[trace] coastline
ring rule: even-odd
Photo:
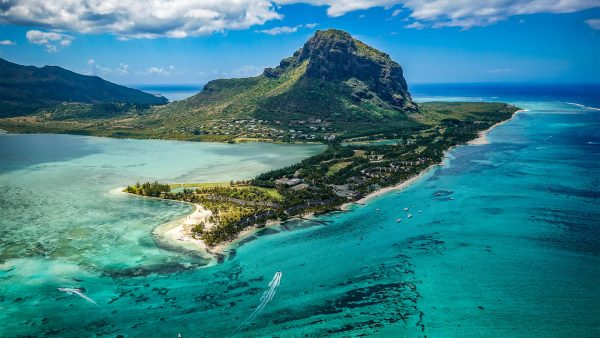
[[[432,170],[436,167],[442,165],[441,163],[439,164],[434,164],[428,167],[416,175],[396,185],[391,186],[382,188],[367,195],[356,201],[350,202],[345,203],[340,206],[340,210],[346,211],[350,210],[352,205],[359,204],[365,204],[375,198],[383,195],[393,191],[400,191],[405,189],[409,187],[414,183],[415,183],[425,176]]]
[[[191,231],[192,226],[201,222],[206,223],[209,228],[215,225],[207,221],[212,213],[200,204],[177,201],[183,203],[194,205],[193,211],[177,219],[158,226],[151,232],[158,246],[166,248],[180,248],[193,251],[199,254],[204,258],[213,261],[217,258],[227,253],[232,246],[263,228],[264,227],[250,227],[237,234],[236,238],[231,240],[225,241],[212,247],[208,246],[205,242],[192,236]],[[278,220],[271,220],[266,223],[265,227],[267,227],[281,224],[282,222]]]
[[[277,220],[269,220],[264,227],[250,227],[237,234],[236,238],[221,243],[213,247],[208,247],[202,240],[192,237],[190,229],[194,220],[200,220],[199,214],[203,214],[207,211],[202,205],[193,203],[194,209],[188,214],[183,217],[159,226],[153,230],[153,235],[158,245],[168,248],[177,248],[194,251],[198,253],[204,258],[211,260],[212,263],[216,262],[216,259],[228,253],[234,245],[245,239],[263,228],[282,224],[285,221]],[[348,202],[341,205],[339,209],[343,211],[350,211],[352,205],[359,204],[363,205],[378,197],[393,191],[401,191],[409,187],[424,177],[434,169],[439,166],[444,166],[445,161],[449,152],[460,145],[456,145],[444,151],[444,156],[442,162],[429,166],[416,175],[396,185],[382,188],[367,195],[356,201]],[[497,123],[484,131],[480,132],[478,137],[462,145],[480,145],[489,144],[488,134],[495,128],[512,120],[518,113],[528,111],[525,109],[520,109],[512,114],[511,118]],[[202,220],[206,222],[206,215]]]
[[[200,222],[204,222],[211,214],[210,212],[198,204],[192,204],[194,207],[192,211],[179,219],[160,225],[153,230],[152,234],[156,241],[160,246],[171,247],[178,247],[198,252],[203,257],[209,259],[214,258],[214,252],[202,241],[191,236],[191,227]]]
[[[480,132],[478,137],[468,142],[467,141],[467,145],[485,145],[490,143],[488,136],[489,134],[493,129],[510,121],[518,114],[522,112],[529,111],[526,109],[519,109],[512,114],[511,118],[508,119],[497,123],[493,125],[489,128],[484,131]]]

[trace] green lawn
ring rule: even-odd
[[[341,162],[334,164],[328,168],[326,175],[329,176],[333,175],[342,169],[352,164],[354,162],[350,161],[345,161],[347,162]]]
[[[239,185],[241,186],[233,185],[233,186],[228,182],[212,182],[208,183],[176,183],[170,184],[170,189],[183,188],[202,188],[225,187],[230,187],[238,189],[246,189],[253,188],[262,191],[266,193],[271,197],[279,200],[283,200],[283,196],[276,190],[277,189],[260,187],[248,185]]]

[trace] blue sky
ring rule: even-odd
[[[97,75],[120,84],[202,84],[214,78],[252,76],[260,73],[264,67],[273,66],[296,50],[318,29],[336,28],[348,31],[355,37],[385,52],[402,65],[409,83],[470,82],[600,82],[600,15],[600,5],[597,1],[575,0],[549,1],[500,0],[491,5],[481,5],[484,1],[460,0],[453,2],[438,0],[308,0],[304,1],[286,0],[175,0],[157,7],[155,2],[138,8],[131,0],[105,0],[106,6],[98,6],[96,1],[55,0],[50,7],[41,0],[15,0],[9,4],[0,4],[0,57],[16,63],[31,65],[58,65],[77,72]]]

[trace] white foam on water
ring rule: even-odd
[[[563,102],[567,104],[576,106],[584,109],[600,111],[600,108],[592,107],[577,103],[569,102]]]
[[[97,305],[97,303],[93,300],[82,293],[81,289],[75,288],[58,288],[59,291],[67,293],[69,295],[75,294],[82,298],[88,302],[92,303],[95,305]]]
[[[282,272],[279,271],[275,273],[273,279],[268,283],[269,289],[264,292],[259,300],[261,301],[252,314],[243,322],[241,326],[245,325],[254,319],[266,306],[273,298],[275,296],[276,290],[280,283],[282,275]]]

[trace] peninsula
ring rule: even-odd
[[[344,203],[354,202],[382,189],[400,185],[417,176],[431,166],[440,163],[449,148],[471,141],[496,124],[509,119],[519,108],[502,103],[433,102],[417,104],[413,102],[402,74],[402,68],[387,55],[353,38],[347,33],[337,30],[319,31],[301,48],[274,68],[266,68],[262,75],[252,78],[217,80],[209,82],[202,92],[188,99],[156,108],[144,122],[165,126],[157,133],[135,126],[132,130],[160,137],[193,138],[224,141],[259,140],[296,142],[317,141],[329,145],[324,152],[294,165],[261,174],[252,180],[209,184],[204,183],[164,184],[157,182],[138,183],[125,188],[127,193],[194,203],[196,207],[195,212],[184,220],[173,233],[182,241],[192,241],[208,251],[218,251],[224,248],[223,244],[234,240],[245,230],[264,226],[269,222],[339,210]]]
[[[320,142],[329,146],[325,151],[294,165],[264,173],[248,181],[209,184],[203,183],[170,184],[151,182],[132,184],[124,190],[129,193],[196,204],[195,212],[180,223],[178,230],[170,233],[183,240],[189,240],[209,250],[238,237],[244,230],[263,226],[269,222],[338,210],[343,204],[356,201],[375,192],[404,183],[442,161],[445,151],[454,146],[467,143],[492,126],[510,118],[518,108],[504,103],[442,102],[414,103],[400,65],[384,53],[354,38],[342,30],[330,29],[316,32],[304,45],[274,68],[266,68],[261,75],[249,78],[221,79],[208,82],[201,92],[187,99],[166,104],[166,99],[107,82],[97,77],[84,76],[56,67],[25,67],[1,60],[0,73],[7,74],[0,86],[15,93],[5,97],[0,116],[0,128],[12,132],[52,132],[128,138],[146,138],[230,142],[262,141],[271,142]],[[55,91],[37,92],[35,87],[51,81]],[[33,100],[23,99],[18,93],[32,93]]]

